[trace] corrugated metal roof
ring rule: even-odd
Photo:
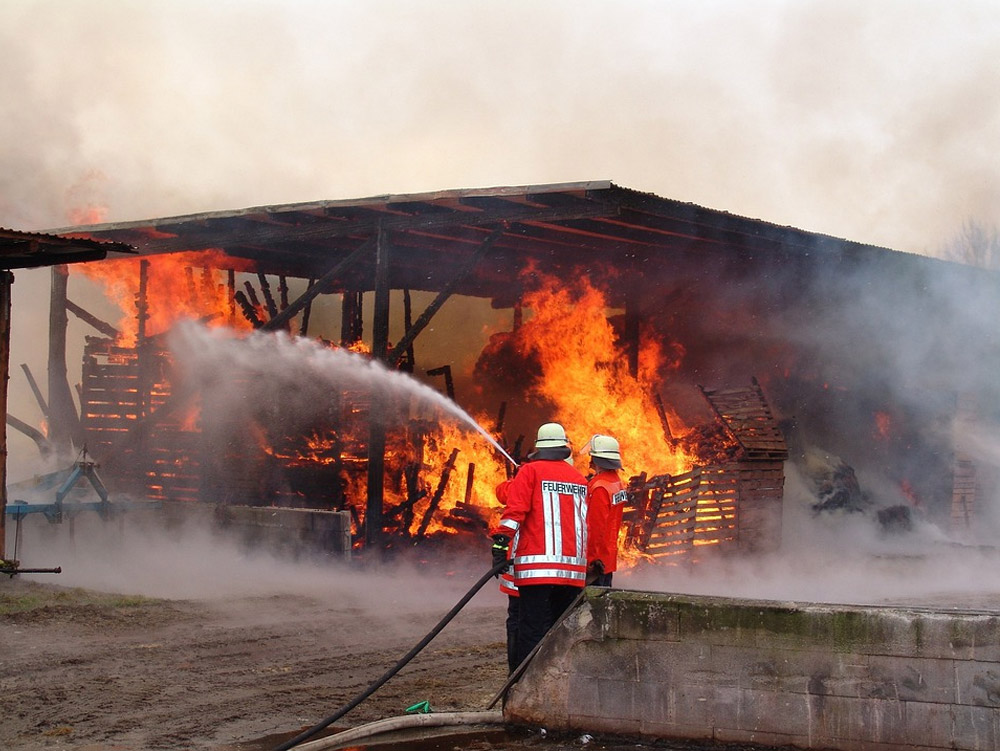
[[[133,249],[127,245],[116,241],[68,237],[55,234],[22,231],[0,227],[0,268],[6,269],[29,268],[95,260],[103,260],[109,252],[132,253]]]
[[[452,278],[455,269],[499,227],[504,232],[458,289],[459,293],[492,298],[498,304],[508,304],[518,293],[510,286],[530,264],[552,274],[574,275],[609,266],[624,277],[693,260],[702,263],[849,263],[863,258],[889,264],[904,259],[923,264],[929,259],[761,221],[616,186],[607,180],[574,183],[456,190],[267,206],[58,230],[96,239],[127,243],[143,254],[216,249],[233,259],[232,268],[244,269],[249,258],[258,272],[307,279],[317,279],[382,230],[393,247],[392,287],[437,291]],[[374,260],[358,261],[338,282],[338,289],[371,289]],[[616,297],[630,295],[629,281],[618,286]]]

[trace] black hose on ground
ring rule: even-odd
[[[289,740],[276,747],[273,751],[286,751],[314,736],[363,702],[397,673],[437,635],[489,580],[509,565],[507,561],[503,561],[493,566],[456,604],[427,635],[390,669],[361,693],[335,713]]]

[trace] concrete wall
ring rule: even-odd
[[[351,517],[349,511],[336,511],[274,507],[260,507],[219,505],[214,508],[215,523],[222,529],[240,535],[247,547],[296,558],[304,556],[323,556],[349,560],[351,556]]]
[[[532,663],[508,694],[504,712],[508,721],[566,730],[655,738],[685,739],[867,751],[957,749],[994,751],[1000,739],[1000,614],[983,612],[940,612],[909,608],[877,608],[738,600],[590,588],[577,608],[547,636]]]

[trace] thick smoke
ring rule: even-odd
[[[10,0],[0,4],[0,94],[9,107],[1,123],[0,226],[41,230],[94,220],[121,221],[257,205],[451,188],[612,179],[618,184],[747,216],[912,252],[934,254],[970,219],[994,228],[1000,196],[1000,102],[1000,9],[986,0],[957,3],[770,0],[766,2],[510,2],[494,5],[439,1],[406,8],[387,2],[146,2],[139,4]],[[793,342],[798,373],[831,386],[824,399],[776,405],[817,434],[838,436],[824,421],[832,414],[856,425],[891,402],[927,443],[949,446],[955,426],[927,395],[941,387],[993,393],[986,381],[998,371],[987,346],[963,348],[962,339],[995,345],[997,311],[948,274],[914,281],[907,294],[872,288],[876,277],[863,268],[827,286],[817,277],[801,295],[793,275],[760,280],[782,304],[758,311],[761,323],[747,339],[728,341],[725,361],[691,350],[700,384],[738,383],[755,374],[768,384]],[[44,381],[48,271],[17,272],[14,288],[11,412],[32,423],[41,417],[17,366],[24,361]],[[986,462],[996,455],[991,402],[978,429],[959,428],[965,450]],[[18,480],[38,470],[34,444],[12,432],[9,473]],[[713,315],[738,317],[759,298],[747,291]],[[852,436],[841,434],[838,443],[820,448],[853,464]],[[837,399],[844,382],[886,399]],[[883,475],[858,467],[861,484],[877,495]],[[71,289],[71,297],[103,313],[98,296]],[[91,332],[75,319],[70,325],[71,343]],[[80,356],[70,350],[71,382]]]

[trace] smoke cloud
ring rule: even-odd
[[[754,3],[645,0],[483,4],[443,0],[406,6],[381,0],[322,2],[316,0],[116,3],[99,0],[8,0],[0,5],[0,96],[8,105],[0,130],[0,226],[44,230],[89,221],[122,221],[261,205],[455,188],[611,179],[620,185],[780,224],[932,256],[970,221],[995,228],[1000,200],[1000,10],[994,2],[775,0]],[[768,321],[767,335],[798,343],[804,359],[816,347],[852,377],[877,372],[891,384],[893,400],[922,409],[934,377],[974,390],[998,369],[953,338],[956,329],[993,343],[997,310],[942,278],[915,284],[907,300],[880,293],[865,273],[822,295],[813,294]],[[18,271],[14,288],[11,413],[34,424],[41,414],[16,366],[25,361],[41,380],[46,367],[48,271]],[[11,433],[10,474],[15,481],[41,470],[33,443]],[[74,276],[70,296],[107,320],[116,318],[100,295]],[[971,454],[995,458],[994,430],[962,431]],[[732,358],[700,365],[721,380],[737,364],[740,378],[759,370]],[[907,330],[900,306],[935,324],[918,332]],[[90,330],[71,319],[69,340],[74,348]],[[919,421],[950,442],[952,423]],[[761,351],[763,326],[744,343]],[[874,404],[849,405],[870,418]],[[787,290],[788,279],[772,279],[773,290]],[[70,366],[80,361],[80,349],[69,351]],[[762,579],[776,582],[780,563]]]

